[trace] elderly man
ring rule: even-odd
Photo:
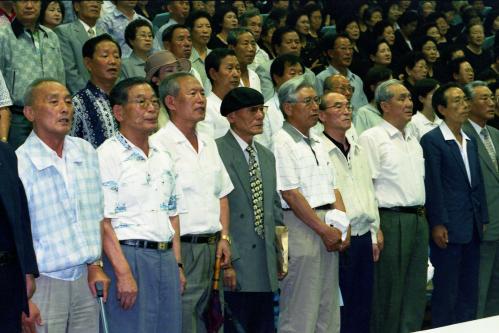
[[[423,136],[421,140],[425,161],[425,180],[427,200],[426,208],[429,224],[431,228],[430,257],[435,269],[433,280],[432,309],[432,327],[438,327],[475,319],[478,299],[478,281],[480,252],[480,241],[482,237],[483,224],[488,223],[488,218],[482,173],[480,167],[476,142],[468,137],[461,129],[469,114],[468,100],[459,85],[451,83],[439,87],[434,93],[432,99],[432,107],[444,117],[443,123]]]
[[[73,102],[75,110],[74,120],[71,135],[85,139],[89,142],[96,148],[108,138],[113,136],[117,130],[117,124],[113,116],[109,98],[110,92],[119,76],[121,64],[121,51],[120,47],[114,39],[108,34],[102,34],[87,41],[83,46],[82,52],[84,58],[85,66],[90,74],[90,79],[87,83],[86,87],[78,92],[73,98]]]
[[[351,102],[354,112],[359,108],[368,103],[367,97],[365,95],[363,89],[363,83],[361,78],[349,70],[350,64],[351,66],[353,50],[351,42],[347,35],[343,34],[333,34],[329,33],[322,37],[321,44],[323,48],[323,52],[329,62],[329,67],[317,75],[316,84],[319,93],[323,93],[324,80],[334,74],[341,74],[347,78],[353,88]]]
[[[349,139],[347,133],[352,124],[352,112],[347,96],[334,92],[325,94],[322,98],[320,107],[319,118],[324,126],[324,130],[321,140],[330,158],[336,177],[338,189],[342,195],[348,217],[351,223],[351,239],[350,248],[340,255],[340,263],[339,267],[340,285],[344,304],[341,308],[341,332],[348,333],[369,332],[369,326],[372,303],[373,279],[373,262],[378,261],[379,254],[383,246],[382,233],[379,227],[379,215],[372,182],[372,174],[367,159],[367,155],[357,142]]]
[[[181,291],[185,284],[180,253],[178,208],[177,204],[178,192],[177,176],[172,157],[149,142],[149,135],[156,130],[160,103],[151,85],[141,78],[130,78],[122,81],[114,87],[111,93],[111,100],[114,114],[120,125],[119,132],[107,140],[99,147],[98,151],[104,196],[104,263],[107,274],[111,277],[110,298],[106,305],[109,316],[109,327],[111,332],[181,332]]]
[[[170,16],[168,22],[159,28],[154,39],[154,50],[162,50],[164,47],[164,41],[163,36],[166,30],[170,27],[177,24],[184,24],[187,17],[189,15],[190,7],[189,1],[183,0],[166,0],[166,8]]]
[[[323,89],[324,91],[324,95],[331,92],[335,92],[343,95],[350,102],[352,98],[354,90],[347,78],[341,74],[334,74],[324,79],[324,85]]]
[[[276,190],[275,160],[272,153],[254,140],[255,135],[261,134],[263,130],[263,122],[266,108],[263,104],[263,95],[254,89],[243,87],[232,89],[225,97],[221,106],[221,114],[227,118],[231,127],[227,134],[217,140],[218,150],[235,188],[228,196],[230,216],[230,233],[232,237],[232,266],[224,271],[225,281],[231,283],[224,296],[228,306],[227,314],[224,328],[225,332],[275,332],[273,313],[273,293],[278,289],[277,280],[275,236],[275,224],[282,224],[282,213],[279,196]],[[235,275],[236,279],[231,278]]]
[[[266,51],[259,47],[258,43],[261,37],[262,28],[263,24],[263,19],[258,9],[254,8],[246,11],[239,17],[240,26],[250,30],[252,33],[257,44],[255,45],[256,49],[255,53],[255,57],[252,63],[247,67],[255,71],[257,67],[269,61],[270,59],[268,54]]]
[[[239,63],[241,74],[241,79],[240,86],[245,87],[249,87],[261,92],[261,85],[260,80],[255,71],[249,68],[249,65],[253,63],[256,53],[256,41],[251,31],[245,28],[236,28],[230,30],[227,39],[229,49],[233,49]]]
[[[21,316],[27,321],[39,321],[36,311],[28,312],[28,301],[32,296],[35,290],[34,278],[38,276],[38,272],[32,238],[28,207],[24,188],[18,174],[16,155],[10,146],[4,143],[0,143],[0,181],[2,185],[0,189],[0,294],[4,300],[0,305],[0,321],[5,332],[21,332]],[[32,317],[27,317],[28,313]]]
[[[84,88],[90,78],[89,72],[85,66],[82,51],[83,44],[89,39],[101,34],[105,32],[101,28],[96,26],[98,20],[100,16],[101,6],[101,1],[88,1],[78,0],[73,2],[73,6],[77,16],[77,19],[71,22],[57,26],[54,30],[58,36],[61,45],[61,49],[64,65],[67,85],[70,91],[74,94]]]
[[[486,199],[488,210],[489,223],[483,234],[483,238],[480,251],[479,293],[477,314],[478,318],[499,315],[499,211],[496,207],[499,207],[499,131],[486,123],[494,117],[495,106],[493,93],[487,86],[485,82],[475,81],[465,86],[465,93],[471,101],[470,108],[469,121],[464,123],[463,130],[469,137],[475,139],[478,147],[478,153],[484,182]]]
[[[318,107],[320,100],[314,89],[302,75],[285,82],[279,90],[279,100],[286,119],[282,128],[274,137],[274,152],[276,157],[277,179],[277,186],[282,198],[281,202],[284,212],[284,224],[289,228],[289,273],[282,281],[280,307],[279,332],[339,332],[340,320],[338,274],[338,254],[333,252],[342,248],[342,232],[324,222],[326,213],[334,208],[337,214],[344,214],[345,209],[340,195],[337,190],[330,160],[316,136],[310,134],[310,130],[318,120]]]
[[[206,116],[204,120],[199,123],[199,130],[214,139],[224,136],[229,128],[228,120],[220,114],[220,109],[222,100],[229,91],[239,86],[241,77],[240,65],[234,51],[230,49],[220,48],[212,51],[206,58],[205,65],[207,74],[211,83],[212,88],[211,92],[207,95]]]
[[[162,50],[154,53],[148,57],[145,65],[146,79],[153,87],[157,94],[159,91],[159,87],[162,81],[170,74],[181,71],[184,72],[189,72],[192,68],[189,60],[185,59],[177,59],[174,54],[166,50]],[[162,127],[167,123],[169,118],[166,110],[162,104],[159,114],[158,121],[158,128]]]
[[[59,43],[57,36],[52,30],[40,25],[38,20],[40,12],[41,1],[15,1],[14,6],[16,17],[11,25],[0,25],[0,70],[4,76],[13,104],[10,108],[12,115],[8,140],[9,144],[15,148],[19,147],[26,139],[31,132],[32,126],[23,114],[24,94],[28,86],[33,80],[50,76],[61,82],[65,82],[64,68]]]
[[[229,226],[229,206],[227,196],[234,188],[220,157],[214,140],[197,131],[196,126],[205,116],[206,99],[200,82],[191,74],[183,72],[171,74],[160,85],[160,96],[170,115],[170,121],[153,136],[151,140],[158,149],[168,151],[174,158],[185,200],[181,201],[180,206],[186,209],[180,213],[182,260],[186,274],[187,284],[182,300],[182,332],[205,332],[205,325],[202,318],[202,312],[208,301],[214,269],[215,257],[220,257],[225,268],[231,261]]]
[[[293,77],[303,74],[304,67],[297,55],[291,53],[287,53],[279,56],[273,61],[270,70],[272,79],[275,89],[275,93],[265,104],[268,108],[264,120],[264,129],[262,134],[255,137],[255,139],[269,149],[273,149],[273,141],[271,137],[281,129],[284,121],[284,117],[280,105],[277,92],[281,85]]]
[[[361,145],[367,155],[374,185],[375,194],[380,212],[380,227],[383,231],[385,245],[375,269],[373,300],[373,311],[371,323],[372,332],[384,333],[417,331],[421,328],[426,302],[426,288],[428,248],[428,227],[423,208],[425,200],[423,151],[416,136],[407,125],[412,117],[412,102],[410,92],[397,80],[392,79],[380,84],[375,91],[375,100],[383,115],[383,121],[378,125],[364,132],[359,139]]]
[[[101,222],[103,218],[102,192],[97,154],[90,144],[83,140],[69,136],[73,112],[70,94],[64,85],[51,79],[40,79],[34,81],[28,88],[26,92],[24,113],[27,119],[33,123],[33,130],[25,142],[16,152],[19,160],[19,175],[25,187],[31,221],[34,244],[40,275],[36,280],[36,291],[30,302],[30,314],[40,313],[42,319],[37,321],[32,318],[25,323],[31,330],[39,332],[97,332],[99,326],[95,287],[97,280],[104,283],[104,297],[107,297],[108,277],[102,272],[101,249]]]

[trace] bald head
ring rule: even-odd
[[[350,101],[353,93],[353,89],[350,84],[347,78],[340,74],[334,74],[325,79],[324,84],[324,94],[328,93],[333,92],[339,93],[343,95]]]

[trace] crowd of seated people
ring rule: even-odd
[[[0,296],[15,300],[14,305],[0,304],[0,331],[13,332],[98,332],[99,322],[96,283],[103,285],[110,332],[205,332],[210,323],[205,314],[212,292],[212,281],[220,273],[221,309],[214,332],[342,332],[405,333],[422,329],[430,293],[432,328],[499,315],[499,37],[499,3],[491,0],[443,1],[389,0],[257,0],[65,1],[0,1],[0,183],[0,226]],[[283,240],[275,234],[285,229],[285,265],[277,259]]]

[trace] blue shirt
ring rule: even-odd
[[[90,144],[78,138],[66,136],[64,143],[62,158],[67,172],[61,172],[59,157],[32,132],[23,145],[17,149],[19,175],[23,183],[27,197],[35,252],[40,273],[53,278],[72,281],[78,279],[86,269],[86,265],[95,261],[101,256],[101,233],[100,228],[103,217],[103,199],[97,154]]]
[[[91,143],[94,148],[100,146],[106,139],[111,137],[117,132],[118,128],[117,123],[112,112],[112,108],[110,103],[109,96],[102,90],[89,81],[86,87],[78,92],[72,99],[74,110],[74,116],[73,123],[70,135],[82,138]]]

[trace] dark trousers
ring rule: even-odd
[[[435,268],[433,280],[433,291],[431,304],[432,326],[438,327],[476,319],[476,315],[478,299],[478,287],[479,265],[480,256],[479,249],[479,240],[476,232],[471,242],[466,244],[448,244],[446,249],[439,248],[433,241],[430,241],[430,253],[431,261]]]
[[[226,317],[224,323],[224,333],[275,333],[273,306],[273,292],[231,292],[225,291],[226,311]]]
[[[371,232],[365,234],[360,236],[352,236],[350,246],[345,252],[340,253],[339,268],[339,274],[340,288],[342,295],[344,304],[341,308],[341,333],[369,333],[372,302],[373,282],[373,258]]]
[[[21,316],[23,307],[26,297],[26,291],[21,270],[17,262],[5,265],[0,265],[0,332],[16,333],[21,332]]]

